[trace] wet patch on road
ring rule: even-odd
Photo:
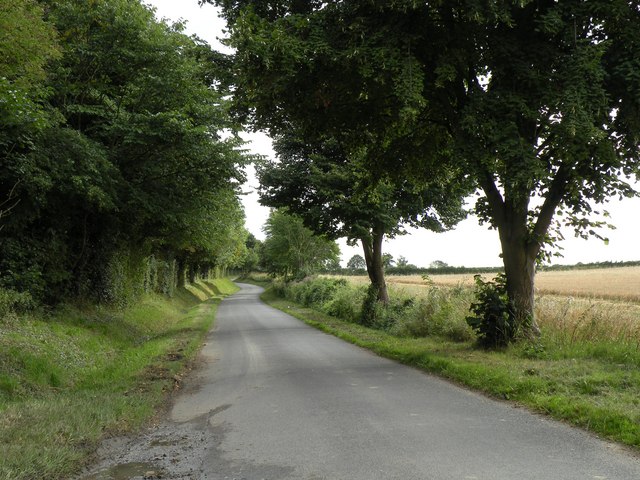
[[[232,405],[222,405],[187,423],[167,422],[151,428],[146,432],[135,438],[116,438],[105,441],[98,454],[100,461],[77,479],[80,480],[149,480],[153,479],[172,480],[269,480],[293,478],[294,467],[254,463],[246,459],[236,460],[224,450],[224,439],[230,428],[228,424],[223,423],[212,426],[211,421],[213,416],[229,409]],[[246,452],[241,452],[241,457],[247,457]]]
[[[115,465],[111,467],[105,468],[83,478],[86,480],[129,480],[135,478],[149,479],[158,478],[162,478],[163,474],[157,467],[151,464],[134,462],[134,463]]]
[[[202,470],[203,460],[221,439],[209,428],[208,415],[193,421],[181,424],[169,422],[151,428],[146,432],[135,438],[117,438],[106,441],[98,453],[100,460],[92,469],[79,478],[79,480],[139,480],[160,479],[189,480],[205,478]]]

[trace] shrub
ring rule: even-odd
[[[287,283],[283,280],[279,279],[276,279],[272,281],[271,287],[276,295],[282,298],[288,298],[290,299],[289,295],[289,291]]]
[[[415,299],[400,295],[392,296],[387,305],[381,304],[377,299],[377,288],[372,285],[368,287],[366,295],[364,299],[359,323],[366,326],[380,330],[391,331],[400,320],[406,316],[415,303]]]
[[[276,280],[272,282],[272,288],[275,294],[283,298],[311,307],[316,308],[332,316],[348,321],[357,323],[360,317],[362,302],[364,298],[364,288],[351,285],[344,279],[313,277],[309,277],[302,281],[286,282],[282,280]]]
[[[177,285],[177,264],[175,260],[171,258],[166,259],[153,255],[144,259],[144,290],[147,294],[152,292],[159,293],[172,297],[174,296]]]
[[[358,323],[361,315],[362,306],[365,296],[366,287],[356,287],[352,285],[347,285],[336,290],[331,299],[324,304],[323,310],[326,314],[354,323]]]
[[[361,311],[358,319],[358,323],[364,326],[371,327],[376,323],[376,319],[381,313],[381,308],[377,299],[377,288],[373,285],[369,285],[367,289],[366,294],[363,300]]]
[[[447,338],[454,341],[466,341],[472,338],[473,334],[469,326],[464,320],[464,313],[468,308],[469,302],[467,290],[458,288],[444,288],[435,286],[428,289],[425,294],[416,298],[412,306],[398,320],[390,332],[395,335],[403,337],[415,337],[438,336]]]
[[[143,255],[125,249],[121,249],[113,254],[110,258],[104,273],[104,283],[101,294],[101,300],[105,302],[122,308],[130,305],[139,298],[144,293],[145,285],[145,276],[147,268],[146,259]]]
[[[309,307],[323,307],[325,303],[331,300],[338,289],[346,287],[347,283],[345,279],[321,278],[309,277],[301,281],[288,283],[285,288],[285,296],[291,300],[302,304]]]
[[[479,274],[474,276],[476,287],[475,293],[477,302],[472,303],[470,310],[475,314],[466,318],[467,322],[476,332],[479,344],[485,347],[492,348],[505,346],[515,338],[517,329],[507,295],[506,286],[506,276],[500,273],[494,280],[485,282]]]
[[[0,319],[6,319],[13,315],[26,312],[35,308],[35,303],[31,295],[27,292],[18,292],[8,289],[0,288]]]
[[[394,335],[409,337],[440,336],[456,341],[466,341],[473,338],[473,332],[464,320],[470,301],[471,291],[466,288],[451,288],[433,287],[427,290],[427,295],[418,297],[399,291],[392,292],[389,304],[385,306],[377,302],[377,289],[369,285],[354,285],[343,279],[315,277],[296,282],[273,281],[272,287],[275,294],[294,302],[320,310],[331,316],[372,328],[387,331]]]

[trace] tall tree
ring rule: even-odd
[[[237,148],[241,142],[233,136],[223,139],[219,132],[234,127],[227,114],[225,95],[213,78],[228,75],[218,68],[220,58],[203,41],[183,35],[181,24],[170,26],[156,21],[152,11],[136,0],[54,1],[9,0],[9,17],[1,16],[0,25],[15,24],[15,37],[0,36],[0,61],[0,100],[7,92],[19,101],[0,102],[0,149],[11,153],[0,158],[0,203],[13,207],[9,216],[3,206],[0,239],[0,286],[31,291],[54,302],[69,293],[104,291],[111,259],[117,256],[161,254],[171,258],[181,253],[180,241],[199,254],[189,256],[197,263],[234,261],[227,248],[213,237],[202,239],[210,230],[224,239],[234,237],[229,230],[214,225],[225,217],[215,203],[232,208],[237,243],[243,244],[242,213],[228,198],[233,197],[243,179],[244,156]],[[27,68],[19,67],[24,59],[32,59]],[[54,41],[54,27],[59,33],[58,48]],[[14,96],[17,84],[23,85],[20,95]],[[186,231],[199,238],[184,239]]]
[[[355,270],[364,270],[366,267],[365,259],[360,255],[356,254],[351,257],[348,261],[346,266],[348,269]]]
[[[0,38],[0,155],[3,169],[0,175],[0,223],[20,201],[18,193],[20,179],[11,176],[7,170],[13,164],[18,162],[21,157],[30,151],[35,138],[51,119],[45,107],[46,91],[44,86],[47,75],[47,63],[60,55],[54,27],[43,19],[44,11],[36,1],[20,0],[6,0],[0,6],[0,30],[3,34]]]
[[[251,233],[247,232],[247,236],[245,242],[245,251],[239,266],[244,274],[248,274],[258,269],[260,264],[262,249],[262,242]]]
[[[623,177],[637,167],[640,156],[640,80],[631,72],[640,68],[640,10],[629,2],[546,1],[499,4],[493,9],[481,9],[482,22],[466,20],[468,45],[463,62],[445,64],[451,72],[447,87],[454,95],[448,103],[447,118],[453,132],[459,157],[473,174],[482,193],[475,209],[481,218],[499,231],[506,277],[506,287],[513,319],[520,333],[531,334],[538,331],[533,314],[535,263],[545,253],[544,246],[554,242],[554,225],[564,223],[583,235],[599,235],[594,228],[603,223],[594,218],[593,204],[606,202],[611,196],[635,194]],[[454,23],[447,26],[450,30],[463,25]],[[563,214],[554,222],[558,208]]]
[[[389,301],[384,274],[384,258],[382,247],[384,238],[403,234],[405,224],[427,228],[434,231],[442,231],[452,226],[464,217],[458,180],[443,169],[438,169],[440,174],[431,179],[412,180],[408,177],[401,181],[389,175],[374,175],[366,163],[369,152],[363,146],[358,154],[349,155],[335,138],[316,143],[306,142],[291,136],[283,135],[273,144],[279,160],[261,164],[258,169],[261,202],[266,205],[287,208],[304,219],[306,225],[316,232],[335,238],[346,237],[349,243],[361,242],[368,275],[378,300],[385,304]]]
[[[491,2],[266,2],[255,8],[244,2],[218,1],[229,21],[242,90],[240,105],[256,125],[280,132],[292,123],[312,135],[314,129],[360,143],[374,132],[385,151],[408,144],[420,149],[425,160],[434,156],[463,166],[477,184],[481,196],[476,208],[480,218],[499,230],[512,320],[525,335],[537,332],[533,311],[533,285],[536,260],[554,238],[552,229],[558,208],[564,213],[561,222],[575,227],[581,235],[596,234],[592,203],[604,202],[611,196],[633,194],[624,177],[638,168],[640,121],[640,80],[636,73],[640,66],[640,12],[635,3],[624,0]],[[413,156],[414,163],[397,163],[389,155],[373,165],[389,172],[404,173],[420,166],[420,157]]]
[[[275,275],[283,275],[285,279],[300,278],[318,271],[339,259],[339,249],[336,243],[323,236],[316,235],[310,230],[304,226],[301,219],[283,211],[273,210],[270,215],[264,227],[266,237],[263,244],[263,260],[268,272]]]

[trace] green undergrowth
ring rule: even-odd
[[[640,351],[633,346],[604,341],[561,343],[556,337],[543,335],[536,343],[520,343],[498,351],[481,350],[473,340],[438,334],[418,337],[398,336],[392,329],[368,328],[279,296],[277,289],[270,288],[261,296],[267,303],[296,317],[314,327],[381,355],[444,377],[499,399],[514,401],[536,411],[573,424],[610,439],[636,448],[640,447]]]
[[[5,316],[0,323],[0,479],[67,479],[81,468],[105,436],[127,433],[143,426],[165,402],[168,394],[180,386],[181,374],[194,356],[211,326],[219,300],[238,289],[230,280],[218,279],[197,283],[176,291],[173,298],[157,295],[147,296],[133,306],[124,309],[90,306],[67,306],[53,313]]]

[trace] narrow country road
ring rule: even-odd
[[[182,426],[199,429],[203,447],[191,451],[190,468],[161,478],[244,479],[419,480],[534,480],[640,479],[640,461],[637,455],[585,433],[501,402],[493,401],[434,377],[381,358],[302,324],[297,320],[259,302],[260,287],[241,285],[242,290],[220,304],[215,328],[201,354],[202,366],[198,368],[172,409],[170,425]]]

